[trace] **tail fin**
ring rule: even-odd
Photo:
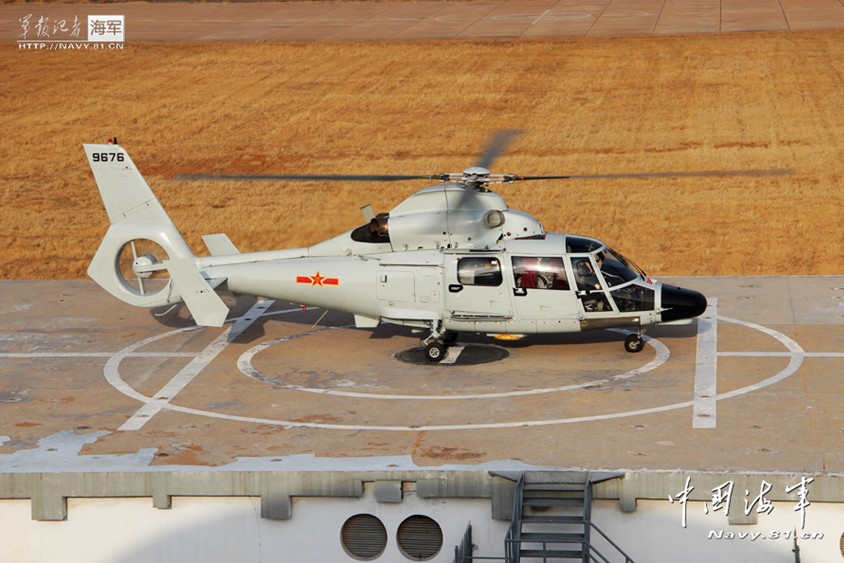
[[[84,148],[90,164],[109,218],[112,224],[173,224],[124,148],[116,144],[98,145],[84,144]]]
[[[206,279],[196,270],[194,255],[125,150],[117,144],[95,145],[85,143],[84,147],[110,221],[111,225],[88,269],[88,275],[111,294],[125,302],[136,306],[155,307],[177,303],[184,299],[198,324],[221,327],[229,310],[215,293]],[[224,280],[215,280],[217,286]]]

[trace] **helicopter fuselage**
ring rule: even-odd
[[[593,238],[553,233],[527,239],[510,240],[496,250],[465,250],[449,248],[393,251],[376,242],[372,253],[340,255],[330,248],[345,241],[352,245],[352,231],[311,248],[199,258],[197,266],[211,279],[222,278],[231,292],[257,295],[352,313],[358,327],[373,327],[383,322],[430,328],[437,332],[449,331],[510,335],[583,331],[596,328],[637,327],[663,322],[680,322],[701,314],[706,302],[698,293],[668,286],[647,277],[617,253]],[[319,255],[330,250],[332,255]]]

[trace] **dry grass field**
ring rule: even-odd
[[[767,177],[664,178],[523,183],[499,188],[512,207],[536,214],[549,230],[593,235],[624,252],[654,275],[844,274],[844,32],[504,42],[225,44],[128,44],[123,52],[23,52],[4,44],[0,50],[0,249],[0,278],[81,278],[108,224],[80,144],[118,136],[196,253],[202,253],[201,234],[225,231],[243,251],[309,245],[363,223],[359,207],[371,202],[376,211],[386,211],[425,184],[316,184],[175,181],[172,176],[189,173],[345,173],[427,174],[470,167],[493,130],[517,128],[525,132],[496,164],[496,171],[524,174],[589,174],[786,168],[792,175]]]

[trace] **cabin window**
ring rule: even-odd
[[[565,271],[562,258],[558,257],[522,257],[514,256],[512,260],[515,287],[526,289],[539,289],[570,290],[569,283]]]
[[[488,286],[499,286],[502,282],[502,274],[500,262],[497,258],[483,257],[459,258],[457,265],[457,275],[459,283],[463,285]]]

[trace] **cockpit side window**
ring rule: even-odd
[[[601,283],[589,257],[571,257],[572,269],[575,277],[577,288],[577,294],[586,312],[602,312],[611,311],[612,309],[603,290]]]
[[[459,258],[457,265],[457,274],[459,283],[463,285],[490,286],[500,286],[503,280],[500,262],[497,258],[483,257]]]
[[[525,257],[513,256],[512,262],[514,277],[515,288],[534,289],[570,290],[570,288],[561,257]]]
[[[601,286],[597,276],[594,270],[591,262],[588,257],[572,258],[572,267],[575,277],[578,291],[589,291],[600,290]]]

